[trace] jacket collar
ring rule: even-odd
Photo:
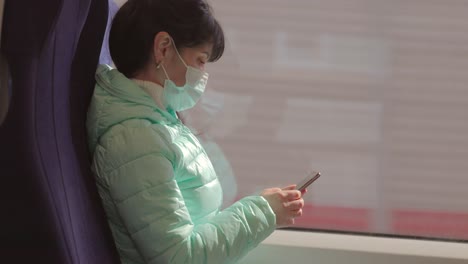
[[[167,111],[167,107],[164,106],[162,98],[164,88],[161,85],[148,81],[136,79],[130,79],[133,81],[151,97],[155,103],[158,108],[162,109],[166,109]]]
[[[163,87],[154,83],[138,80],[133,80],[129,79],[117,70],[108,65],[99,65],[96,74],[96,81],[101,87],[111,94],[122,99],[153,108],[170,121],[173,122],[177,121],[177,116],[175,112],[169,109],[169,110],[164,107],[162,103],[162,91]]]

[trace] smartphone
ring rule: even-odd
[[[303,191],[311,184],[321,176],[321,174],[320,172],[312,171],[312,172],[308,174],[306,178],[305,178],[300,182],[297,185],[296,189],[302,192]]]

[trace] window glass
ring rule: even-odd
[[[211,0],[214,10],[227,35],[228,45],[225,55],[219,62],[208,66],[210,77],[207,94],[214,92],[223,106],[205,133],[219,148],[218,159],[225,158],[218,174],[222,181],[232,182],[236,185],[225,184],[224,189],[232,201],[268,187],[299,182],[309,169],[321,170],[323,176],[308,189],[303,217],[297,220],[297,225],[306,228],[366,232],[454,239],[468,239],[468,76],[468,15],[468,0],[435,1],[419,0],[235,0]]]

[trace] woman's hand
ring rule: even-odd
[[[289,226],[294,224],[294,219],[302,215],[302,208],[304,205],[304,201],[302,198],[302,193],[295,189],[297,185],[291,185],[282,189],[278,188],[273,188],[265,189],[261,194],[268,202],[270,206],[273,210],[276,216],[276,223],[278,227],[284,227]]]

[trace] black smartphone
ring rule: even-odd
[[[296,189],[302,192],[305,189],[311,184],[318,179],[321,175],[321,173],[319,172],[313,171],[307,175],[307,177],[297,184]]]

